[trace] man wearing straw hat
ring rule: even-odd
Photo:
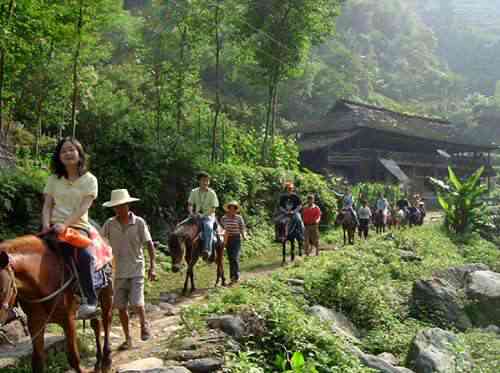
[[[234,284],[238,282],[240,278],[240,263],[241,241],[243,239],[247,239],[245,224],[241,215],[239,215],[240,207],[239,203],[236,201],[230,201],[223,206],[226,213],[221,220],[221,224],[225,230],[224,240],[224,244],[227,249],[230,268],[230,273],[231,283]]]
[[[103,206],[113,208],[115,212],[115,216],[107,220],[103,227],[103,236],[107,238],[112,246],[115,263],[114,305],[119,311],[119,315],[126,341],[118,349],[123,350],[132,348],[132,342],[129,330],[129,323],[128,306],[133,307],[138,313],[141,325],[141,339],[144,341],[149,339],[151,335],[145,316],[144,301],[144,283],[145,265],[143,247],[147,244],[150,262],[148,280],[155,280],[155,258],[154,245],[147,225],[143,218],[135,215],[128,207],[131,202],[139,201],[139,199],[131,197],[126,189],[119,189],[111,191],[111,200],[103,204]]]

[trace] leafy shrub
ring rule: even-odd
[[[28,167],[18,167],[10,169],[1,169],[0,174],[0,240],[17,235],[37,231],[41,223],[40,219],[42,207],[42,194],[47,176],[47,172],[40,168]]]
[[[438,201],[445,213],[445,225],[451,230],[456,233],[461,234],[469,233],[478,227],[484,204],[482,198],[487,194],[487,187],[480,184],[480,178],[485,168],[478,169],[475,173],[462,182],[456,175],[450,166],[448,169],[449,175],[449,183],[434,178],[430,178],[431,183],[435,186],[438,192]]]

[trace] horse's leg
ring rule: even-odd
[[[193,293],[196,289],[194,278],[194,268],[198,260],[199,256],[200,255],[195,255],[193,258],[192,265],[190,265],[190,270],[189,272],[190,276],[191,288],[190,292]]]
[[[68,359],[70,365],[77,373],[81,373],[86,372],[80,368],[80,357],[78,348],[75,315],[72,311],[67,317],[65,322],[63,326],[66,340]]]
[[[223,287],[226,285],[224,271],[224,246],[222,245],[218,245],[216,249],[216,253],[217,273],[217,278],[215,286],[217,286],[220,278]]]
[[[286,262],[286,241],[285,239],[282,243],[282,264],[283,266]]]
[[[295,259],[295,241],[293,238],[290,242],[291,246],[291,261],[293,262]]]
[[[188,267],[186,272],[184,285],[183,289],[182,294],[185,295],[187,294],[188,282],[190,278],[189,271],[190,273],[190,266],[188,263]]]
[[[110,331],[112,323],[113,299],[113,288],[111,283],[106,288],[102,289],[100,295],[100,299],[102,311],[102,323],[104,330],[103,360],[101,365],[103,373],[111,371],[112,360],[111,358],[110,337]]]
[[[347,230],[344,226],[343,229],[343,233],[344,243],[344,247],[347,243]]]
[[[96,347],[96,362],[94,367],[94,371],[97,373],[102,371],[102,361],[103,357],[102,350],[101,337],[100,339],[101,334],[102,324],[100,320],[96,318],[97,319],[92,319],[90,323],[93,330],[94,331]]]
[[[34,319],[33,314],[28,317],[28,328],[31,336],[36,336],[32,341],[33,352],[32,353],[32,373],[44,373],[45,358],[44,341],[44,337],[45,329],[44,320]]]
[[[299,256],[302,257],[303,253],[303,243],[304,241],[299,240],[297,241],[298,245]]]

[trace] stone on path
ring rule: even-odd
[[[177,310],[176,307],[169,303],[165,302],[160,302],[158,305],[160,309],[164,312],[165,316],[173,316],[177,314]]]
[[[159,301],[162,302],[173,304],[175,304],[177,301],[178,296],[174,293],[169,293],[161,292],[159,296]]]
[[[218,329],[238,340],[242,339],[245,335],[245,324],[240,316],[226,315],[216,316],[207,319],[207,324],[210,328],[214,329]]]
[[[16,346],[5,345],[0,347],[0,368],[13,367],[19,364],[20,360],[31,356],[32,352],[32,345],[29,337],[25,337],[20,342],[16,343]],[[45,333],[45,350],[47,353],[54,352],[61,352],[65,350],[66,345],[64,336],[49,334]]]
[[[148,358],[146,359],[138,360],[133,362],[121,365],[117,369],[117,373],[159,373],[163,372],[164,365],[163,360],[156,358]]]
[[[472,365],[469,354],[460,351],[459,341],[457,336],[450,332],[437,328],[433,328],[420,331],[412,341],[406,364],[417,373],[450,373],[467,372],[471,371]]]
[[[180,366],[170,366],[172,367],[167,367],[162,370],[161,372],[164,373],[191,373],[187,368]]]
[[[222,368],[223,364],[223,360],[214,358],[201,358],[203,359],[198,359],[185,362],[184,366],[192,372],[195,373],[207,373],[214,372]]]

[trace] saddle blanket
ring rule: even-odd
[[[100,271],[106,264],[111,263],[113,258],[112,249],[110,245],[103,239],[96,228],[91,227],[89,233],[90,239],[93,241],[88,249],[93,255],[95,259],[95,271]]]

